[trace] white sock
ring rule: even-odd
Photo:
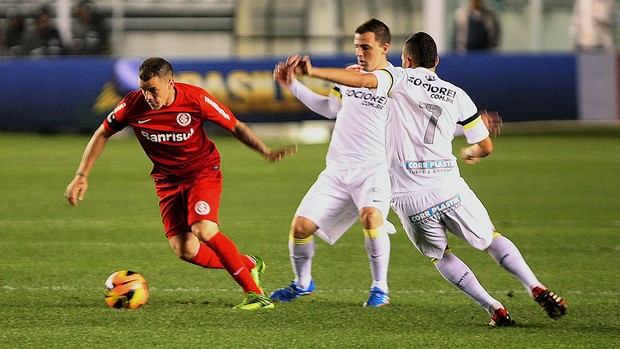
[[[493,310],[504,307],[501,303],[492,297],[490,295],[479,282],[471,269],[460,259],[450,252],[446,251],[442,259],[434,261],[436,267],[440,274],[448,281],[454,285],[485,309],[492,316]]]
[[[387,276],[390,254],[390,240],[384,225],[374,229],[363,229],[365,242],[365,246],[368,257],[372,279],[372,287],[377,287],[383,291],[388,292]]]
[[[311,267],[312,269],[312,259],[315,253],[315,243],[312,235],[305,239],[299,239],[295,238],[291,235],[289,238],[289,250],[291,263],[295,276],[295,281],[300,288],[304,289],[308,288],[312,280]]]
[[[524,259],[522,255],[516,246],[512,241],[498,233],[496,233],[491,244],[487,249],[487,251],[496,262],[500,266],[516,277],[523,285],[531,295],[532,288],[542,285]]]

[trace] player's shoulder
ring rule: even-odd
[[[121,109],[124,109],[128,111],[141,106],[141,104],[146,104],[142,94],[142,90],[135,90],[127,93],[120,104],[115,110],[115,112]]]

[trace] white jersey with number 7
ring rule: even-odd
[[[452,142],[457,125],[462,125],[468,143],[473,144],[481,141],[490,135],[473,101],[461,88],[442,80],[433,72],[424,68],[414,68],[389,67],[372,72],[378,78],[377,96],[386,96],[390,98],[386,135],[386,145],[392,185],[392,192],[397,193],[424,190],[459,183],[460,174],[455,157],[452,152]]]

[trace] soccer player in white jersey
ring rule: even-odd
[[[452,153],[452,141],[456,124],[462,125],[469,146],[461,149],[461,158],[468,163],[475,163],[492,152],[493,144],[474,103],[462,89],[438,77],[435,70],[439,61],[435,42],[430,35],[420,32],[407,39],[402,51],[402,67],[389,67],[367,74],[335,68],[314,68],[307,57],[291,56],[288,61],[288,69],[347,85],[377,89],[377,96],[390,96],[386,136],[386,142],[392,187],[391,207],[398,215],[410,239],[420,252],[431,259],[442,276],[487,310],[492,319],[491,326],[510,326],[514,323],[504,306],[484,289],[468,266],[450,251],[447,230],[477,249],[487,251],[498,264],[517,278],[537,303],[555,320],[566,313],[567,303],[541,283],[534,274],[513,242],[496,231],[485,208],[460,175],[456,158]]]
[[[389,304],[387,276],[390,251],[390,241],[387,232],[395,232],[395,228],[386,220],[389,210],[390,182],[385,151],[385,123],[387,116],[387,97],[376,98],[374,90],[335,85],[328,96],[317,94],[295,79],[294,73],[276,66],[274,79],[312,110],[330,119],[336,119],[326,158],[326,166],[302,200],[292,221],[289,239],[290,258],[295,277],[291,284],[272,293],[270,297],[275,301],[287,302],[302,296],[311,294],[315,288],[311,270],[315,247],[313,235],[317,235],[329,244],[333,244],[359,219],[363,229],[366,251],[369,259],[372,281],[369,297],[364,306],[379,307]],[[356,28],[354,42],[358,64],[356,68],[366,71],[372,71],[390,66],[387,60],[391,37],[389,29],[383,22],[373,18]]]

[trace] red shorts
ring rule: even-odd
[[[191,225],[201,220],[207,220],[218,223],[218,213],[222,188],[222,179],[221,172],[217,172],[216,177],[204,177],[196,179],[192,182],[174,183],[156,183],[156,190],[159,200],[161,215],[167,238],[169,239],[181,233],[191,232]]]

